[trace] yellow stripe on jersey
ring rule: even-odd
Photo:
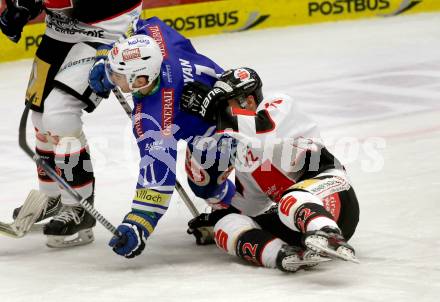
[[[168,207],[170,199],[172,194],[161,193],[151,189],[140,189],[136,190],[136,195],[133,200],[140,202],[150,204],[158,205],[166,207]]]
[[[290,187],[289,189],[300,189],[307,190],[307,188],[311,186],[321,180],[317,179],[307,179],[305,180],[300,182]]]
[[[149,221],[148,221],[142,217],[135,214],[129,213],[125,218],[125,220],[132,221],[137,223],[143,226],[148,232],[150,235],[154,230],[154,228]]]
[[[101,50],[97,50],[96,55],[96,57],[105,56],[107,56],[110,50],[106,49],[99,49]]]

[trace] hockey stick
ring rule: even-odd
[[[27,121],[31,104],[31,102],[28,102],[24,110],[23,114],[21,118],[19,129],[19,145],[24,152],[38,165],[36,166],[41,166],[51,179],[58,183],[63,189],[81,205],[84,209],[114,235],[118,237],[121,237],[120,233],[116,230],[116,228],[104,217],[84,198],[77,192],[60,176],[56,172],[53,168],[42,159],[39,155],[32,151],[27,143],[26,138],[26,131]]]
[[[31,191],[26,199],[13,223],[6,223],[0,222],[0,233],[10,236],[14,238],[20,238],[24,236],[28,231],[30,231],[34,224],[38,219],[45,208],[48,201],[48,197],[44,194],[36,190],[31,190]]]
[[[181,198],[193,216],[195,217],[199,216],[199,212],[178,180],[176,178],[176,182],[175,187]],[[117,88],[112,89],[112,91],[117,99],[118,101],[121,105],[129,118],[131,119],[132,115],[132,109],[128,103],[127,103],[126,99],[120,90],[116,87]]]

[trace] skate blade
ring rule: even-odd
[[[310,258],[311,259],[301,260],[299,259],[295,256],[287,257],[283,259],[282,264],[283,268],[288,271],[291,272],[295,272],[302,269],[307,270],[311,269],[312,267],[316,266],[321,263],[327,262],[333,260],[331,259],[317,255]]]
[[[328,247],[328,242],[327,238],[320,236],[313,236],[313,235],[305,240],[305,245],[310,249],[316,252],[320,253],[324,253],[327,255],[332,256],[338,259],[340,259],[358,264],[360,264],[358,258],[353,255],[352,251],[345,247],[341,246],[338,249],[338,251],[332,249]]]
[[[91,229],[87,229],[81,231],[76,234],[69,236],[60,236],[48,235],[48,240],[46,244],[48,247],[53,248],[67,248],[77,246],[85,245],[90,243],[94,241],[94,237],[93,230]]]

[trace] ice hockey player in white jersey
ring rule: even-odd
[[[48,163],[83,197],[93,204],[94,197],[94,174],[90,159],[89,149],[83,129],[82,118],[83,111],[92,112],[101,101],[103,95],[98,95],[88,86],[88,73],[94,62],[98,47],[104,44],[109,44],[123,36],[133,20],[140,15],[143,0],[6,0],[7,7],[0,16],[0,29],[12,42],[19,42],[22,30],[28,21],[36,17],[44,10],[46,14],[46,30],[36,53],[26,94],[26,102],[31,102],[32,120],[36,133],[36,153]],[[49,247],[63,247],[91,242],[93,238],[92,228],[95,224],[95,219],[90,215],[71,197],[63,191],[59,187],[45,172],[42,168],[38,167],[39,190],[49,201],[39,220],[54,217],[44,228]],[[66,236],[78,235],[67,242]],[[14,210],[14,219],[21,208]]]
[[[195,235],[198,243],[206,241],[206,233],[198,232],[199,228],[214,225],[215,241],[219,248],[258,265],[280,269],[284,271],[295,271],[313,266],[325,261],[330,257],[357,262],[354,250],[346,241],[352,237],[359,220],[359,208],[356,196],[342,165],[323,145],[317,125],[301,112],[289,96],[280,94],[263,98],[261,79],[255,71],[249,68],[239,68],[226,71],[208,94],[205,88],[196,82],[188,84],[182,107],[186,110],[207,119],[217,121],[217,132],[230,135],[235,140],[235,155],[231,161],[235,169],[235,183],[237,190],[229,207],[203,214],[189,222],[189,232]],[[205,190],[196,181],[190,184],[196,195]],[[210,177],[215,182],[226,177],[223,173],[222,178]]]

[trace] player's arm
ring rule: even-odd
[[[154,129],[153,121],[147,120],[141,125],[141,121],[135,123],[135,129],[141,157],[139,175],[136,187],[136,192],[132,202],[131,211],[127,213],[118,229],[123,234],[122,238],[113,237],[109,244],[116,253],[127,258],[132,258],[140,254],[145,246],[145,241],[153,232],[158,222],[168,209],[170,200],[174,189],[176,178],[175,174],[177,141],[172,138],[163,137],[160,130],[156,131],[151,130],[141,133],[143,129]]]
[[[42,0],[6,0],[7,7],[0,16],[0,28],[3,33],[12,41],[16,43],[20,40],[22,31],[24,26],[31,20],[38,16],[42,12],[43,6]]]

